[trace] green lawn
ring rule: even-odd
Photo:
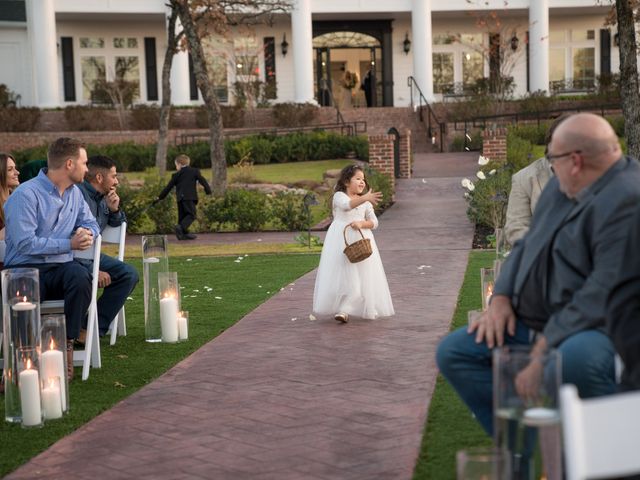
[[[431,401],[421,447],[421,452],[414,473],[414,480],[447,480],[455,478],[455,455],[457,450],[475,446],[491,446],[491,440],[472,417],[470,412],[447,382],[439,374],[434,394]],[[481,308],[480,281],[480,267],[491,267],[495,256],[495,251],[472,251],[470,256],[463,284],[459,294],[452,324],[452,330],[467,324],[467,311]]]
[[[253,175],[257,181],[267,183],[276,183],[289,184],[301,181],[308,180],[322,182],[324,172],[331,169],[340,169],[354,161],[343,159],[336,159],[334,160],[326,160],[258,165],[253,166]],[[156,175],[154,168],[145,172],[127,172],[124,174],[128,180],[141,180],[152,174]],[[227,172],[230,184],[234,179],[237,172],[237,167],[228,167]],[[211,168],[201,170],[203,176],[207,179],[211,179]]]
[[[296,255],[249,255],[238,264],[235,257],[171,257],[170,269],[177,272],[182,291],[182,308],[189,311],[189,341],[177,344],[151,344],[144,341],[143,289],[141,281],[126,306],[128,336],[119,338],[115,347],[110,347],[106,338],[101,343],[103,369],[93,369],[88,380],[84,383],[79,379],[80,369],[76,369],[76,379],[70,385],[70,412],[64,419],[48,421],[42,429],[29,430],[4,422],[4,397],[0,403],[0,477],[10,472],[55,442],[159,376],[171,367],[232,325],[246,314],[275,294],[282,287],[317,266],[319,258],[317,254]],[[141,266],[139,258],[131,262],[140,272]],[[206,292],[205,285],[214,289],[210,292]]]

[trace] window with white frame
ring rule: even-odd
[[[583,90],[589,90],[595,86],[596,68],[596,40],[595,29],[575,29],[571,30],[550,31],[550,54],[549,59],[550,87],[552,91]]]
[[[433,68],[434,92],[444,94],[461,93],[468,87],[472,85],[485,76],[485,64],[484,55],[486,48],[483,33],[465,33],[460,35],[442,34],[433,37]]]
[[[132,83],[135,91],[133,101],[140,99],[141,74],[140,63],[142,55],[138,38],[134,37],[115,37],[111,38],[99,37],[79,37],[80,72],[82,83],[82,98],[86,101],[94,101],[96,84],[100,81],[111,81],[119,79]]]

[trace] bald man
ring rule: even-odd
[[[633,222],[634,207],[640,203],[640,166],[636,160],[622,156],[619,142],[612,128],[601,116],[581,113],[567,117],[556,129],[548,146],[547,159],[555,173],[541,194],[529,232],[517,243],[503,266],[488,310],[467,328],[454,332],[443,340],[438,348],[437,359],[440,370],[470,408],[487,433],[493,434],[491,348],[502,345],[531,344],[534,356],[552,347],[562,354],[562,382],[576,384],[582,397],[606,395],[615,391],[614,366],[614,347],[605,332],[607,298],[625,260],[623,254],[626,236]],[[516,388],[522,397],[530,395],[539,383],[542,373],[539,362],[533,362],[516,376]]]

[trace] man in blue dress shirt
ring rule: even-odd
[[[99,234],[99,227],[76,184],[83,181],[87,168],[87,151],[80,141],[70,138],[59,138],[49,146],[47,157],[48,168],[41,170],[36,178],[19,186],[5,203],[6,229],[6,243],[5,268],[20,267],[38,268],[40,278],[41,300],[65,298],[64,311],[66,319],[68,373],[69,380],[73,377],[73,342],[79,335],[81,326],[91,300],[91,275],[87,268],[74,259],[72,250],[84,250],[91,247],[94,237]]]

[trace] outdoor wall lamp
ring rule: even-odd
[[[405,34],[405,38],[403,42],[403,50],[405,54],[408,54],[410,50],[411,46],[411,42],[408,37],[408,32]]]
[[[516,51],[518,48],[519,44],[519,40],[517,36],[514,31],[514,33],[510,41],[510,44],[512,51]]]
[[[283,57],[287,55],[288,51],[289,44],[286,39],[286,33],[283,34],[283,39],[280,45]]]

